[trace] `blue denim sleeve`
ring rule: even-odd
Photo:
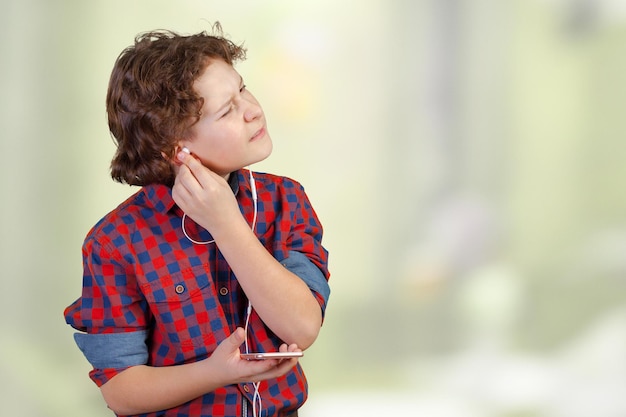
[[[326,279],[322,271],[309,260],[307,256],[300,252],[294,251],[288,251],[289,256],[281,262],[287,269],[302,279],[310,289],[320,294],[325,299],[325,305],[328,301],[330,294],[330,288]]]
[[[92,366],[96,369],[119,368],[125,368],[138,365],[146,364],[148,360],[148,349],[146,343],[146,339],[148,335],[148,331],[143,330],[134,332],[120,333],[94,334],[75,333],[74,338],[78,346]]]

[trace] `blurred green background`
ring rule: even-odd
[[[1,171],[0,240],[0,415],[16,417],[111,417],[89,376],[89,366],[75,345],[61,313],[79,295],[82,273],[80,247],[89,227],[136,189],[111,182],[107,171],[114,147],[106,126],[104,102],[109,74],[116,56],[141,32],[161,27],[194,34],[218,20],[231,38],[248,46],[248,60],[237,67],[264,107],[275,146],[273,156],[253,169],[295,177],[303,183],[325,227],[325,246],[330,250],[332,294],[322,334],[303,360],[309,377],[311,398],[300,413],[304,417],[407,415],[437,417],[623,417],[626,413],[626,163],[626,2],[604,0],[358,0],[304,2],[236,0],[93,0],[12,0],[1,5],[0,78]]]

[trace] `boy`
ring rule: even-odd
[[[233,64],[245,58],[245,49],[224,38],[218,23],[212,36],[204,32],[186,37],[169,31],[156,31],[136,37],[134,45],[123,51],[114,64],[106,99],[109,127],[118,147],[110,168],[114,180],[143,188],[98,222],[86,237],[83,247],[84,270],[82,296],[65,310],[65,321],[78,331],[74,338],[93,368],[89,375],[100,388],[107,405],[118,415],[173,416],[295,416],[307,397],[307,383],[297,357],[266,360],[245,360],[241,352],[301,352],[313,343],[319,332],[330,291],[328,285],[327,252],[321,244],[322,227],[301,185],[287,178],[242,169],[269,156],[272,148],[264,113]]]

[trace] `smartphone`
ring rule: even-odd
[[[255,353],[241,353],[241,359],[252,360],[281,359],[299,357],[303,357],[303,352],[257,352]]]

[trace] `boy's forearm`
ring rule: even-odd
[[[222,387],[233,384],[260,381],[279,377],[285,374],[297,364],[297,358],[281,360],[248,361],[240,358],[240,348],[245,339],[244,328],[237,328],[234,332],[221,342],[208,358],[197,362],[173,366],[155,367],[140,365],[129,368],[115,376],[101,387],[102,394],[109,407],[117,414],[130,415],[152,412],[175,407]],[[283,351],[296,350],[296,347],[282,346]]]
[[[134,366],[125,370],[101,386],[101,392],[107,404],[116,414],[125,415],[131,415],[152,412],[177,406],[218,388],[223,384],[211,378],[207,371],[204,361],[181,365],[165,367],[152,367],[144,365]]]
[[[220,250],[224,255],[253,306],[266,325],[287,344],[295,343],[303,350],[309,347],[316,339],[322,325],[322,313],[319,304],[304,281],[281,265],[263,246],[245,223],[230,229],[229,233],[216,239]]]

